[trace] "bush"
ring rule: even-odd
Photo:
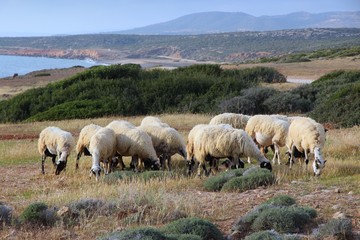
[[[200,236],[192,234],[167,234],[169,235],[165,235],[167,236],[169,240],[202,240],[202,238]]]
[[[98,240],[171,240],[160,231],[154,228],[148,227],[142,227],[138,228],[130,229],[123,231],[117,231],[100,237]]]
[[[290,196],[286,195],[278,195],[264,202],[264,204],[268,204],[276,206],[290,206],[295,204],[296,202],[294,198]]]
[[[267,230],[265,231],[261,231],[253,233],[250,235],[245,237],[245,240],[257,240],[261,239],[272,240],[283,240],[283,239],[280,234],[272,230]]]
[[[134,171],[115,171],[108,174],[104,176],[103,181],[109,184],[115,183],[119,181],[124,179],[128,179],[133,178],[131,177],[135,175]]]
[[[317,214],[313,208],[296,206],[295,201],[293,198],[287,195],[278,195],[268,200],[257,206],[245,215],[238,219],[232,227],[232,231],[247,232],[269,230],[273,229],[278,232],[285,233],[292,233],[302,231],[307,224],[311,222],[310,220],[315,218]],[[283,239],[298,239],[298,236],[283,236]]]
[[[223,186],[226,182],[232,178],[240,176],[242,176],[244,169],[234,169],[224,172],[221,173],[215,176],[207,178],[204,182],[203,185],[206,190],[211,191],[220,191]]]
[[[208,221],[203,219],[195,218],[184,218],[177,220],[170,223],[166,225],[161,229],[164,233],[171,234],[190,234],[199,236],[204,240],[223,240],[224,238],[222,234],[218,228],[215,225]]]
[[[45,203],[41,202],[36,202],[38,203],[33,203],[28,206],[28,207],[24,209],[20,216],[20,223],[24,224],[28,224],[33,226],[37,225],[48,226],[52,226],[56,223],[57,219],[56,213],[55,209],[49,209],[47,205]]]
[[[115,208],[116,210],[116,205],[112,203],[106,202],[102,200],[88,198],[90,199],[81,199],[75,202],[73,202],[68,205],[72,213],[78,213],[79,215],[83,215],[87,218],[90,218],[95,215],[111,215],[114,211]]]
[[[322,239],[328,237],[332,237],[335,239],[341,240],[350,239],[352,238],[352,228],[351,219],[347,218],[343,219],[333,219],[328,222],[320,227],[317,236],[318,239]]]
[[[139,174],[138,177],[140,179],[145,181],[149,181],[151,179],[165,179],[171,177],[173,177],[173,174],[171,172],[159,170],[157,171],[145,171]]]
[[[68,204],[68,210],[62,217],[63,222],[67,227],[79,224],[79,219],[89,219],[95,216],[95,217],[101,215],[108,216],[114,213],[117,209],[116,204],[107,202],[97,199],[81,199],[77,201]]]
[[[259,168],[255,171],[247,175],[246,176],[244,171],[244,176],[238,177],[233,178],[224,184],[221,190],[224,191],[238,191],[242,192],[247,190],[254,189],[260,186],[265,186],[270,185],[274,183],[275,179],[274,175],[268,170],[266,169]]]
[[[254,221],[252,225],[252,229],[256,231],[273,229],[281,233],[294,233],[298,232],[304,228],[304,227],[311,219],[310,215],[305,211],[301,208],[290,206],[292,207],[277,207],[266,209],[260,213],[258,217]]]
[[[0,202],[0,229],[5,225],[10,225],[12,217],[13,208],[4,204],[5,203]]]

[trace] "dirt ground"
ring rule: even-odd
[[[240,193],[209,192],[201,190],[185,190],[181,194],[190,194],[201,201],[204,204],[198,207],[207,215],[216,217],[210,221],[218,226],[221,231],[225,234],[230,234],[232,226],[240,216],[244,215],[253,208],[272,197],[281,194],[285,194],[294,197],[299,205],[312,207],[317,211],[318,215],[317,222],[320,223],[326,222],[336,214],[341,214],[352,219],[353,231],[356,234],[354,239],[360,239],[360,196],[347,189],[343,189],[335,185],[331,186],[324,186],[316,181],[306,182],[295,181],[285,184],[276,184],[267,188],[261,188]],[[9,203],[19,201],[18,193],[23,193],[41,185],[47,184],[45,178],[41,177],[40,170],[40,159],[38,164],[32,164],[0,167],[0,202],[5,202]],[[0,136],[0,140],[23,139],[36,140],[38,136],[35,134],[29,134],[25,135],[19,134],[8,134]],[[232,209],[226,215],[216,216],[219,207],[224,206],[225,204],[227,209]],[[0,239],[7,239],[6,237]]]

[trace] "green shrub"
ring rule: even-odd
[[[352,226],[351,219],[347,218],[343,219],[333,219],[323,225],[320,226],[317,236],[318,239],[322,239],[327,237],[331,237],[334,239],[343,240],[348,239],[352,239]]]
[[[290,196],[286,195],[278,195],[272,198],[271,198],[263,203],[264,204],[268,204],[276,206],[290,206],[295,204],[296,202],[294,198]]]
[[[264,230],[266,231],[261,231],[253,233],[252,234],[245,237],[245,240],[257,240],[261,239],[266,240],[283,240],[283,239],[280,234],[272,230]]]
[[[10,225],[11,222],[13,209],[9,206],[5,205],[4,203],[0,202],[0,228],[1,230],[4,225]]]
[[[311,220],[311,218],[308,213],[301,208],[290,206],[292,207],[276,207],[267,209],[261,212],[257,218],[254,221],[252,225],[252,229],[256,231],[273,229],[281,233],[295,233],[303,229],[306,224]]]
[[[202,240],[202,238],[200,236],[192,234],[168,234],[165,236],[169,239],[167,240]]]
[[[137,176],[138,178],[145,181],[149,181],[151,179],[165,179],[171,177],[173,177],[173,173],[166,171],[159,170],[157,171],[145,171],[141,173]]]
[[[203,219],[197,218],[184,218],[177,220],[170,223],[166,225],[161,229],[164,233],[169,234],[190,234],[199,236],[204,240],[223,240],[224,238],[222,234],[218,228],[215,225],[208,221]]]
[[[46,226],[52,226],[56,223],[57,219],[56,213],[55,209],[49,209],[47,205],[45,203],[41,202],[36,202],[38,203],[33,203],[26,207],[19,217],[20,221],[20,223],[25,224],[29,224],[33,226],[39,225]]]
[[[230,191],[238,191],[242,192],[247,190],[254,189],[260,186],[265,186],[270,185],[274,183],[275,179],[274,175],[268,170],[266,169],[259,168],[255,171],[245,176],[245,172],[244,171],[244,176],[238,177],[233,178],[224,184],[221,190],[229,192]]]
[[[230,179],[236,177],[241,176],[244,171],[244,169],[234,169],[224,172],[221,173],[215,176],[210,177],[205,180],[203,184],[204,188],[209,191],[220,191],[224,184]]]
[[[162,233],[162,232],[155,228],[149,227],[138,227],[140,228],[129,229],[122,231],[118,231],[96,238],[99,240],[171,240],[166,236]]]
[[[251,230],[251,226],[254,221],[262,212],[275,206],[271,205],[263,203],[263,204],[257,206],[250,211],[245,215],[241,217],[233,224],[231,229],[234,231],[247,232]]]
[[[108,202],[98,199],[87,198],[85,199],[81,199],[77,201],[73,202],[68,205],[72,213],[76,213],[76,214],[85,216],[86,218],[90,218],[96,215],[111,215],[116,209],[116,205],[113,203]]]
[[[135,175],[134,171],[115,171],[108,174],[104,176],[103,181],[110,184],[115,183],[121,180],[126,179],[130,179]]]

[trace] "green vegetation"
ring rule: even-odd
[[[65,80],[50,84],[42,88],[31,89],[8,100],[0,101],[0,122],[36,121],[91,118],[118,115],[124,116],[169,113],[208,113],[233,112],[251,115],[258,114],[305,114],[322,123],[330,123],[337,127],[349,127],[360,124],[360,71],[337,71],[326,75],[311,84],[302,86],[289,91],[279,91],[272,88],[259,87],[259,83],[270,83],[285,82],[285,77],[272,68],[259,67],[240,70],[226,70],[217,65],[196,65],[170,70],[162,70],[158,69],[146,70],[135,64],[126,65],[96,66]]]
[[[204,188],[209,191],[220,191],[224,184],[231,179],[235,177],[242,176],[242,175],[245,170],[240,168],[240,169],[231,170],[219,173],[218,175],[210,177],[205,180],[203,184]]]
[[[317,235],[317,239],[323,239],[328,238],[342,240],[348,239],[352,239],[352,226],[351,219],[347,218],[343,218],[345,219],[333,219],[326,223],[320,226],[319,231]]]
[[[243,176],[231,178],[230,180],[225,183],[221,189],[221,191],[231,192],[232,191],[237,191],[242,192],[247,190],[254,189],[260,186],[265,186],[273,184],[275,180],[275,176],[269,170],[256,167],[257,168],[251,168],[244,172]],[[251,171],[248,174],[247,171]]]
[[[259,60],[251,61],[254,62],[259,62],[263,63],[268,62],[289,63],[298,62],[307,62],[318,59],[330,59],[348,57],[360,56],[360,46],[351,46],[353,47],[341,48],[331,48],[323,49],[307,52],[288,54],[281,56],[260,58]]]
[[[102,240],[111,239],[125,240],[132,239],[162,240],[177,240],[181,239],[192,240],[223,240],[224,238],[222,234],[216,226],[210,222],[206,220],[198,218],[183,218],[172,222],[159,229],[150,227],[140,227],[136,228],[128,229],[124,231],[116,231],[98,238]]]
[[[177,69],[172,71],[164,70],[144,70],[138,65],[131,64],[127,65],[97,66],[66,80],[50,84],[43,88],[32,89],[9,100],[0,102],[0,122],[35,121],[69,119],[99,117],[106,115],[136,115],[153,114],[167,112],[210,112],[222,99],[238,95],[241,90],[254,86],[261,82],[285,82],[285,77],[272,69],[263,67],[241,70],[222,70],[219,65],[196,65]]]
[[[256,59],[265,53],[271,56],[277,56],[281,54],[286,54],[290,52],[305,52],[328,48],[332,49],[345,48],[350,46],[359,45],[359,41],[360,29],[342,28],[344,29],[309,29],[287,30],[256,32],[236,32],[212,34],[190,35],[133,35],[111,34],[78,35],[66,36],[38,37],[22,37],[14,38],[6,37],[0,38],[0,47],[7,49],[15,49],[20,47],[42,49],[46,46],[47,49],[111,49],[111,52],[119,53],[126,58],[157,58],[160,56],[169,56],[174,53],[180,53],[183,59],[192,59],[201,61],[236,62],[242,62],[251,59]]]
[[[45,226],[52,226],[56,223],[57,219],[56,213],[54,209],[49,208],[45,203],[41,202],[38,202],[30,204],[27,208],[23,209],[25,210],[21,213],[19,220],[20,218],[20,223],[24,224],[25,225],[29,225],[38,227]]]
[[[189,234],[196,235],[200,236],[203,240],[209,239],[216,240],[223,240],[224,238],[222,234],[218,228],[212,223],[206,220],[198,218],[182,218],[180,219],[172,222],[166,225],[161,229],[164,233],[171,234]]]
[[[277,199],[271,199],[259,205],[238,220],[233,226],[232,230],[237,231],[245,231],[249,232],[254,231],[274,230],[280,233],[296,233],[304,231],[307,225],[311,224],[311,220],[315,218],[317,214],[315,210],[311,208],[298,206],[295,204],[295,200],[291,197],[286,195],[282,195],[275,197]]]

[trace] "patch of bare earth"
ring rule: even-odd
[[[360,199],[359,195],[347,192],[335,186],[331,187],[325,187],[315,181],[307,182],[293,181],[292,183],[284,184],[276,184],[267,188],[260,188],[240,193],[214,192],[208,192],[201,189],[185,189],[175,194],[180,195],[191,195],[195,199],[199,200],[202,204],[198,206],[203,213],[226,235],[230,234],[232,225],[242,216],[256,206],[273,197],[280,194],[285,194],[294,197],[299,205],[313,207],[318,213],[317,223],[323,223],[329,221],[335,213],[341,212],[346,216],[352,219],[353,229],[353,233],[360,233],[360,211],[359,207]],[[14,166],[0,167],[0,188],[1,190],[0,201],[6,201],[7,204],[14,205],[21,205],[25,206],[29,204],[23,194],[40,187],[45,188],[46,184],[53,182],[55,177],[51,171],[51,166],[47,165],[47,174],[43,176],[40,172],[40,159],[38,164],[20,166]]]
[[[49,83],[64,79],[86,70],[86,68],[78,67],[72,67],[74,68],[52,69],[48,69],[37,71],[31,72],[27,74],[14,77],[8,77],[0,79],[0,99],[6,99],[12,96],[23,92],[29,89],[45,86]]]

